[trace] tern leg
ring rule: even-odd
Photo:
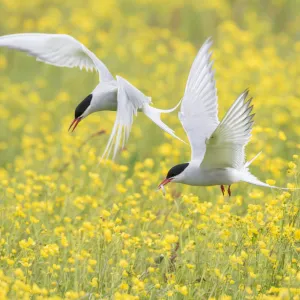
[[[222,185],[220,186],[223,196],[225,195],[225,189],[224,185]]]
[[[230,190],[231,185],[229,185],[228,188],[228,193],[230,197],[231,195],[231,188]]]

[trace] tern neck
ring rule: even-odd
[[[115,86],[109,83],[110,84],[104,83],[100,83],[95,89],[93,92],[93,100],[92,100],[90,109],[92,112],[99,111],[116,111],[117,109],[117,93],[118,89],[117,86]]]

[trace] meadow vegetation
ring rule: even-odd
[[[0,299],[264,299],[300,299],[300,238],[299,193],[261,188],[240,183],[232,186],[233,197],[223,197],[219,187],[198,188],[172,184],[168,185],[166,197],[157,191],[157,186],[171,166],[190,159],[189,146],[171,138],[141,114],[135,119],[128,144],[116,161],[99,162],[115,118],[115,112],[96,113],[80,123],[73,135],[66,131],[73,118],[75,106],[89,94],[97,82],[98,75],[77,70],[61,69],[36,62],[22,54],[0,48]],[[123,76],[152,98],[155,107],[172,108],[182,97],[190,66],[200,46],[209,35],[214,38],[213,55],[218,90],[220,118],[242,91],[249,87],[256,113],[252,139],[247,149],[248,160],[262,150],[262,155],[252,164],[253,173],[263,180],[279,186],[299,187],[300,123],[300,77],[299,0],[257,1],[129,0],[85,1],[0,0],[0,35],[22,32],[68,33],[77,38],[98,55],[113,73]],[[187,140],[176,113],[164,117],[164,121],[181,137]]]

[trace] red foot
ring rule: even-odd
[[[224,185],[222,185],[220,186],[223,196],[225,195],[225,189]]]
[[[231,188],[230,190],[231,185],[229,185],[228,188],[228,193],[230,197],[231,195]]]

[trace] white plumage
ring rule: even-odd
[[[232,105],[220,123],[218,119],[217,88],[216,89],[212,65],[210,48],[212,44],[212,40],[208,39],[200,49],[192,65],[188,78],[186,87],[179,114],[179,118],[190,142],[191,150],[191,158],[190,162],[177,165],[171,168],[166,177],[159,186],[159,188],[170,182],[176,182],[189,185],[202,186],[220,185],[224,195],[225,190],[223,185],[229,185],[228,192],[230,196],[230,185],[235,182],[244,181],[253,184],[267,187],[278,188],[264,183],[251,174],[249,170],[249,166],[257,156],[250,161],[245,163],[245,147],[250,140],[253,123],[253,119],[251,99],[247,101],[248,91],[243,92]]]
[[[35,57],[39,61],[59,67],[66,67],[70,68],[77,67],[88,70],[97,70],[99,74],[99,78],[100,82],[93,91],[90,98],[84,100],[85,102],[77,107],[77,113],[81,114],[76,117],[76,110],[74,120],[70,127],[74,125],[73,130],[81,120],[93,112],[105,110],[113,110],[117,111],[116,120],[107,146],[104,153],[103,158],[108,158],[113,148],[113,157],[114,159],[119,148],[124,146],[129,137],[134,115],[140,110],[155,123],[172,136],[179,139],[175,134],[174,131],[161,121],[160,117],[161,113],[170,113],[178,107],[167,110],[161,110],[150,106],[151,98],[146,96],[122,77],[118,76],[116,81],[104,63],[97,58],[95,54],[78,41],[69,35],[61,34],[23,33],[25,34],[15,34],[0,37],[0,47],[5,47],[25,52],[29,55]]]
[[[238,169],[243,168],[245,163],[245,146],[248,142],[250,140],[254,114],[251,114],[253,106],[250,106],[251,100],[246,101],[248,93],[247,91],[238,97],[238,98],[230,108],[221,122],[206,142],[206,151],[200,167],[219,168],[224,168],[228,167]]]
[[[211,39],[208,39],[198,53],[192,65],[189,75],[179,114],[179,118],[191,144],[192,160],[202,160],[205,153],[205,141],[212,133],[215,130],[219,123],[217,115],[218,114],[217,97],[217,91],[215,86],[214,73],[212,69],[212,63],[210,60],[211,54],[209,50],[212,44]]]

